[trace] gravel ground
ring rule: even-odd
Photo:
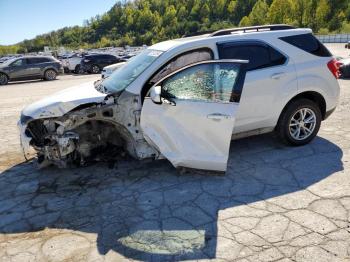
[[[309,145],[297,148],[285,147],[278,143],[271,134],[234,141],[231,146],[227,176],[204,176],[189,174],[178,174],[167,161],[144,163],[129,161],[120,161],[113,169],[100,164],[84,168],[60,170],[53,167],[37,171],[32,162],[22,163],[16,127],[19,113],[24,106],[41,97],[71,85],[96,79],[96,76],[63,76],[55,82],[33,82],[29,84],[13,84],[0,89],[0,145],[0,261],[125,261],[129,260],[158,261],[190,260],[245,261],[350,261],[350,104],[350,81],[341,80],[341,100],[335,113],[323,123],[318,137]],[[331,46],[338,53],[342,52],[341,47]]]

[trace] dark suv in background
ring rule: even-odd
[[[90,55],[86,55],[83,60],[82,58],[81,64],[81,68],[86,72],[95,74],[100,73],[103,68],[104,67],[113,64],[125,61],[125,60],[109,54],[92,54]]]
[[[57,75],[63,72],[63,67],[60,61],[59,61],[53,57],[45,56],[26,56],[7,60],[0,65],[0,85],[6,85],[10,81],[37,79],[52,80],[56,79]]]

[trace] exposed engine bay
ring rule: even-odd
[[[24,135],[28,138],[29,144],[36,152],[38,159],[39,166],[43,167],[48,165],[53,164],[59,167],[65,167],[73,165],[81,166],[94,161],[112,161],[125,156],[130,156],[137,159],[143,159],[150,158],[157,159],[159,156],[159,152],[148,144],[142,134],[140,127],[140,117],[139,100],[138,96],[131,94],[127,92],[123,92],[120,97],[107,96],[103,103],[91,103],[81,105],[60,117],[35,119],[28,122],[24,131]]]

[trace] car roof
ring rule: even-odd
[[[19,58],[23,58],[25,59],[30,58],[28,59],[35,58],[52,58],[52,56],[45,56],[40,55],[36,56],[26,56],[16,57]]]
[[[91,54],[85,55],[85,57],[100,56],[115,56],[111,54],[101,53],[93,53],[95,54]]]
[[[237,39],[246,38],[254,38],[256,39],[268,37],[277,38],[286,36],[303,34],[312,33],[312,30],[307,28],[294,28],[290,27],[280,30],[256,30],[253,28],[263,28],[261,27],[247,27],[245,28],[236,28],[225,30],[221,30],[211,33],[206,33],[202,35],[187,37],[180,38],[166,41],[158,43],[149,47],[149,49],[153,49],[161,51],[167,51],[183,44],[190,43],[194,45],[197,43],[202,43],[206,41],[209,43],[221,41],[233,40]],[[223,33],[223,31],[227,31]]]

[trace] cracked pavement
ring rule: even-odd
[[[38,171],[33,162],[22,163],[15,124],[22,107],[38,97],[29,97],[33,90],[43,90],[48,83],[40,82],[28,85],[14,85],[12,95],[10,85],[0,90],[0,97],[8,99],[0,105],[1,142],[0,158],[0,261],[176,261],[180,260],[249,261],[350,261],[350,80],[341,80],[341,99],[336,111],[322,126],[318,137],[309,145],[295,148],[282,146],[271,134],[232,141],[227,174],[223,176],[202,175],[191,173],[178,173],[167,161],[141,162],[130,160],[119,160],[113,168],[102,163],[83,168],[61,170],[53,167]],[[69,76],[53,83],[60,86],[70,80]],[[26,98],[20,101],[15,92],[21,93]],[[17,101],[14,108],[9,101]]]

